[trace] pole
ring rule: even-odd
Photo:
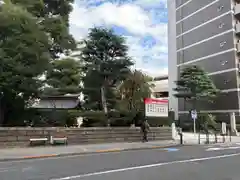
[[[218,141],[216,131],[215,134],[215,143],[219,142]]]
[[[196,134],[196,118],[192,119],[194,120],[194,134]]]
[[[229,133],[230,137],[230,142],[232,142],[232,133],[230,129],[230,135]]]
[[[178,130],[178,133],[180,137],[180,143],[182,146],[183,142],[183,136],[182,129],[180,127]]]
[[[191,116],[193,121],[193,124],[194,128],[193,126],[194,134],[195,136],[196,134],[196,124],[197,114],[196,110],[191,110],[190,114],[191,112]]]
[[[200,134],[200,130],[199,128],[198,140],[198,144],[201,144],[201,138]]]
[[[183,135],[184,134],[180,133],[180,143],[182,146],[183,142]]]

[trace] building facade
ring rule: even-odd
[[[168,75],[162,75],[164,76],[159,76],[154,78],[152,82],[149,82],[155,86],[152,89],[151,87],[152,94],[152,98],[168,98],[169,95],[168,90]]]
[[[173,95],[174,81],[177,80],[182,69],[188,65],[196,65],[201,67],[206,71],[217,87],[221,92],[218,98],[215,99],[213,103],[204,103],[200,104],[202,112],[211,113],[215,114],[219,120],[228,121],[234,112],[238,119],[240,110],[239,103],[239,76],[240,28],[240,0],[168,0],[169,26],[168,24],[169,46],[169,106],[176,111],[176,118],[185,118],[191,106],[182,99],[176,99]]]
[[[43,109],[74,109],[80,106],[81,103],[79,97],[81,95],[77,94],[65,94],[67,95],[51,96],[43,96],[35,102],[32,106],[32,108]]]

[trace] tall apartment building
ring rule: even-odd
[[[169,26],[168,24],[169,48],[169,99],[170,103],[169,106],[175,110],[179,118],[183,118],[191,107],[189,104],[183,100],[174,98],[172,89],[175,86],[174,81],[176,81],[182,68],[188,65],[196,65],[201,67],[208,73],[215,84],[221,91],[220,96],[212,103],[203,103],[200,105],[203,112],[207,112],[215,114],[220,120],[229,120],[230,114],[233,115],[234,112],[238,121],[240,109],[239,69],[240,49],[240,0],[168,0]]]

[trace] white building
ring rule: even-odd
[[[32,108],[45,109],[55,109],[53,108],[60,109],[72,109],[76,108],[79,104],[80,103],[79,94],[65,94],[67,95],[57,96],[44,96],[33,104],[32,107]]]
[[[165,75],[161,76],[155,77],[153,82],[152,83],[156,86],[152,88],[152,98],[168,98],[168,75]]]

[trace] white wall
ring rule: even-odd
[[[79,100],[39,100],[41,101],[33,106],[35,108],[72,108],[76,107],[76,104],[77,106]]]
[[[168,80],[158,80],[160,81],[155,81],[151,82],[156,86],[152,88],[152,91],[155,92],[168,92],[168,88],[169,84],[168,86]]]
[[[169,108],[174,110],[175,112],[175,119],[178,119],[178,99],[173,96],[175,92],[174,93],[173,89],[175,86],[175,82],[177,79],[177,62],[176,43],[176,10],[175,12],[176,7],[175,0],[168,0],[168,67],[169,71],[168,74],[169,80],[168,85],[169,85],[168,89],[169,93]]]

